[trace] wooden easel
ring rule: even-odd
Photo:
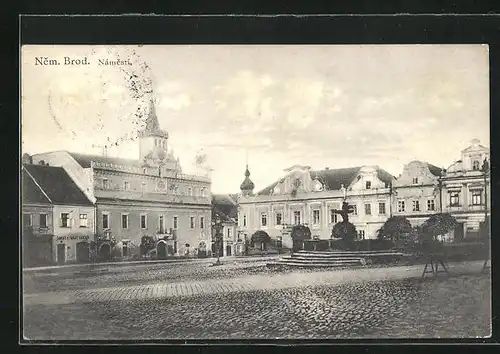
[[[422,279],[427,274],[431,273],[436,276],[439,273],[445,273],[448,275],[450,275],[442,259],[436,259],[432,256],[428,257],[428,258],[424,268],[424,270],[422,274]],[[427,269],[430,264],[431,269],[430,271],[428,270]],[[439,270],[439,265],[441,265],[442,270]]]

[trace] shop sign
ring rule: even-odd
[[[87,235],[70,235],[68,236],[57,236],[56,240],[58,241],[67,240],[88,240],[89,238],[89,236]]]

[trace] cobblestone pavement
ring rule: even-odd
[[[356,281],[345,281],[352,273],[344,272],[340,282],[329,282],[327,274],[314,275],[317,285],[308,287],[311,275],[299,277],[297,283],[282,288],[264,289],[258,281],[247,283],[234,280],[235,285],[255,289],[246,291],[222,291],[230,283],[220,283],[216,285],[221,291],[206,293],[196,293],[195,289],[206,290],[198,283],[191,284],[193,296],[183,296],[186,287],[167,287],[164,296],[146,296],[140,294],[152,294],[160,288],[143,287],[141,291],[116,290],[116,301],[108,301],[109,292],[97,293],[92,295],[105,301],[50,305],[34,305],[25,307],[24,332],[26,339],[50,339],[54,340],[75,339],[127,339],[131,340],[146,339],[251,339],[364,338],[425,338],[484,337],[490,335],[490,274],[435,277],[423,279],[368,280],[359,275]],[[170,291],[177,292],[177,296],[168,296]],[[366,274],[366,269],[357,272]]]
[[[188,296],[258,290],[264,290],[283,289],[297,287],[309,287],[321,284],[328,285],[338,284],[342,282],[355,282],[373,280],[402,279],[421,276],[422,266],[407,267],[378,268],[368,269],[346,269],[327,272],[304,272],[282,273],[249,275],[224,279],[213,279],[202,281],[195,281],[175,282],[161,281],[151,284],[87,289],[29,294],[24,295],[24,305],[28,306],[36,304],[57,305],[84,302],[82,303],[105,301],[155,299],[169,297]],[[457,273],[467,272],[471,269],[480,269],[480,262],[455,263],[449,266],[450,272]]]
[[[54,269],[48,272],[44,271],[33,271],[23,272],[23,292],[32,293],[84,289],[138,285],[156,284],[163,281],[173,282],[200,281],[216,278],[225,278],[241,276],[245,274],[264,273],[269,273],[265,263],[278,257],[264,257],[232,258],[226,257],[221,259],[223,265],[215,267],[209,267],[216,259],[205,259],[174,263],[123,265],[116,267],[109,267],[101,265],[97,265],[94,271],[88,271],[90,267],[82,267],[75,269]],[[106,272],[97,273],[102,270]]]

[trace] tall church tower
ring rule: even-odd
[[[168,144],[167,146],[168,138],[168,133],[160,128],[160,127],[153,100],[151,100],[149,110],[146,119],[146,125],[144,129],[139,132],[139,146],[140,160],[146,164],[151,165],[158,165],[163,163],[167,158]]]

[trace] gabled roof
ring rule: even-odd
[[[111,157],[107,157],[99,155],[81,154],[82,153],[67,152],[82,168],[91,168],[91,161],[103,163],[107,163],[119,165],[132,166],[137,167],[141,167],[141,163],[139,160],[119,158]]]
[[[350,167],[352,168],[330,169],[309,171],[312,179],[318,178],[325,186],[329,190],[340,190],[342,185],[346,188],[348,187],[360,171],[361,167]],[[395,180],[394,176],[382,169],[378,168],[377,171],[378,178],[385,183],[390,184]],[[270,193],[279,182],[279,180],[257,193],[259,195],[266,195]]]
[[[79,188],[67,173],[62,167],[58,167],[39,165],[24,165],[23,167],[34,182],[49,199],[52,204],[56,205],[60,204],[65,205],[85,205],[92,206],[93,204]]]
[[[34,181],[24,168],[22,170],[22,204],[51,204],[50,200],[46,196],[41,189]]]

